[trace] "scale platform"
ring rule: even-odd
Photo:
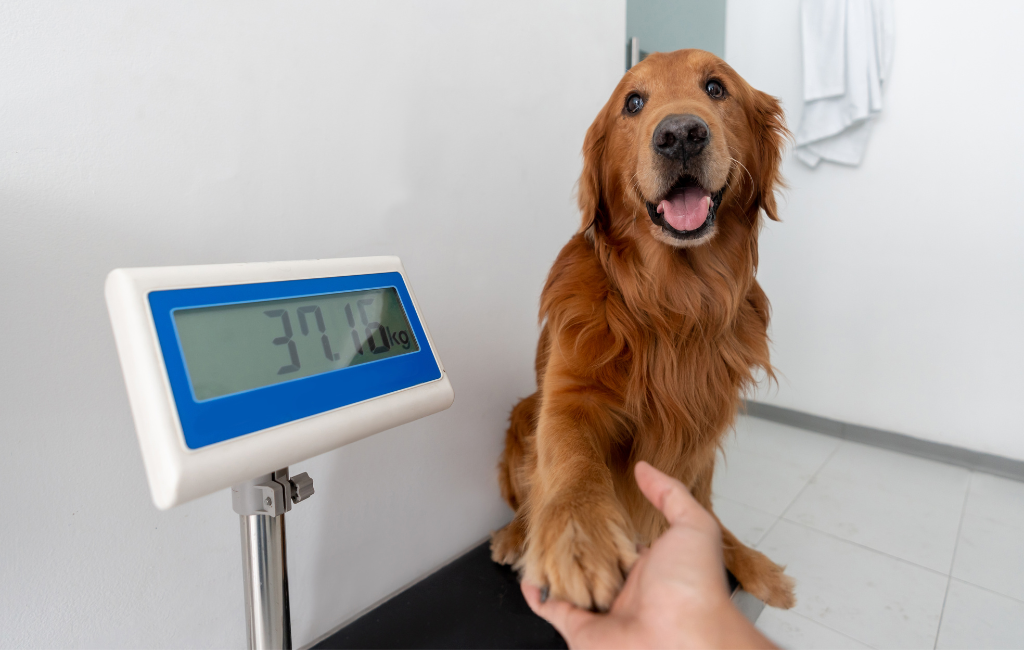
[[[358,648],[370,649],[469,648],[515,648],[532,649],[567,648],[565,641],[552,626],[532,612],[522,596],[517,577],[510,567],[494,563],[491,559],[488,540],[363,615],[313,646],[318,650]],[[729,581],[733,601],[749,621],[755,622],[765,604],[740,588],[730,573]]]

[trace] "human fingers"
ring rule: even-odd
[[[680,523],[685,521],[692,524],[698,522],[690,521],[696,517],[701,524],[705,518],[710,519],[700,505],[692,496],[688,489],[679,481],[663,473],[644,461],[639,461],[635,466],[635,474],[638,485],[647,499],[665,515],[670,524]]]
[[[523,581],[521,585],[521,590],[527,603],[533,612],[550,623],[566,640],[571,648],[580,629],[590,623],[596,618],[595,614],[578,608],[567,602],[555,599],[548,599],[543,603],[541,599],[541,589],[534,585]]]

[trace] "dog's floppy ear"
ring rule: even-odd
[[[780,169],[784,146],[790,134],[786,126],[784,113],[777,99],[763,92],[754,90],[753,114],[755,145],[755,158],[757,169],[755,184],[758,205],[770,219],[778,221],[777,205],[774,191],[776,187],[784,187]]]
[[[606,218],[606,211],[603,198],[603,164],[606,144],[604,110],[602,110],[587,131],[582,151],[583,161],[583,169],[578,184],[578,204],[581,214],[581,225],[579,231],[592,236],[591,228],[599,227]]]

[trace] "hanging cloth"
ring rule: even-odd
[[[861,162],[870,132],[872,118],[882,111],[882,89],[891,68],[894,40],[893,0],[802,0],[801,11],[804,78],[804,104],[802,118],[795,137],[797,158],[814,168],[822,160],[856,166]]]

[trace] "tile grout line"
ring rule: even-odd
[[[786,507],[773,523],[758,540],[754,546],[756,548],[760,545],[775,528],[792,506],[813,482],[820,472],[830,461],[842,446],[844,441],[840,441],[824,461],[818,467],[798,493],[794,496]]]
[[[1016,603],[1024,605],[1024,600],[1006,594],[981,585],[979,585],[961,578],[952,578],[950,579],[954,579],[963,584],[988,593],[988,594],[1012,601]]]
[[[824,468],[838,452],[846,441],[842,439],[819,466],[801,489],[794,497],[765,533],[759,538],[755,548],[773,531],[779,522],[784,520],[786,514]],[[855,642],[870,648],[875,647],[844,632],[837,630],[823,622],[803,615],[796,611],[788,610],[793,614],[806,620],[819,625]],[[787,519],[786,523],[792,523],[813,532],[824,534],[837,540],[855,544],[870,551],[874,550],[824,532]]]
[[[964,500],[959,521],[954,549],[949,568],[946,588],[944,596],[938,624],[935,635],[935,641],[933,645],[933,650],[937,648],[940,633],[952,580],[954,579],[952,575],[958,548],[967,506],[969,499],[975,471],[971,471],[968,480],[968,484],[964,496]]]
[[[729,497],[713,493],[713,498],[718,499],[753,510],[758,513],[773,518],[778,518],[779,516],[758,507],[754,506],[748,504]]]
[[[844,538],[829,532],[821,530],[797,521],[786,519],[786,523],[798,526],[808,531],[821,535],[826,536],[836,541],[852,545],[864,550],[877,554],[907,565],[930,572],[939,576],[948,577],[946,573],[927,566],[922,565],[892,554],[866,545],[859,542]]]
[[[785,507],[781,514],[776,516],[757,507],[723,496],[724,500],[749,508],[752,513],[759,512],[775,519],[765,532],[757,539],[755,547],[764,541],[774,530],[781,519],[807,530],[827,536],[837,541],[848,543],[872,553],[891,558],[904,565],[923,569],[934,575],[947,578],[940,609],[940,613],[933,639],[933,648],[937,648],[949,595],[964,525],[966,520],[966,513],[973,487],[973,479],[977,473],[1000,476],[984,469],[967,468],[968,479],[962,491],[962,505],[954,540],[954,547],[946,572],[942,572],[941,568],[924,566],[915,562],[828,532],[800,522],[788,519],[788,514],[798,501],[842,447],[842,442],[866,444],[862,441],[843,438],[839,445],[830,453]],[[1015,598],[1001,591],[978,585],[968,580],[958,579],[960,583],[1011,602],[1024,603],[1024,599]],[[848,634],[835,629],[823,622],[796,612],[790,612],[795,616],[821,626],[849,639],[862,643]],[[774,461],[778,459],[752,451],[744,450],[753,457]],[[902,451],[883,447],[885,451],[901,455],[916,456]],[[778,422],[786,426],[793,426],[786,423]]]
[[[786,516],[794,504],[824,467],[839,450],[843,444],[850,443],[857,445],[863,445],[857,441],[841,439],[840,444],[830,454],[801,490],[777,518],[810,531],[827,536],[835,540],[851,544],[863,549],[891,558],[905,564],[919,568],[941,576],[949,576],[952,572],[944,573],[939,570],[850,539],[843,537],[796,520],[790,520]],[[954,542],[954,558],[964,511],[966,504],[966,495],[965,501],[958,524],[957,538]],[[965,491],[965,496],[970,487],[970,482],[976,470],[968,470],[968,485]],[[773,530],[778,521],[776,521],[762,537],[758,540],[758,544]],[[752,506],[738,502],[747,507],[771,516],[771,514]],[[723,497],[727,500],[737,501]],[[892,451],[886,449],[882,451]]]
[[[812,527],[802,523],[786,519],[786,523],[794,525],[813,533],[828,537],[839,542],[849,544],[872,553],[880,555],[896,561],[902,564],[927,571],[935,575],[947,577],[947,580],[952,578],[942,572],[910,561],[864,545]],[[825,622],[802,615],[797,612],[791,612],[866,646],[874,648],[870,644],[833,628]],[[986,588],[985,590],[997,595],[1001,595]],[[948,592],[949,582],[947,581],[947,594]],[[938,637],[938,632],[936,632],[936,644]],[[941,611],[940,613],[940,626],[941,624]],[[780,515],[779,520],[783,520]]]
[[[792,610],[781,610],[801,618],[814,624],[816,624],[838,634],[859,644],[875,650],[875,646],[873,646],[857,639],[844,632],[835,629],[829,625]]]

